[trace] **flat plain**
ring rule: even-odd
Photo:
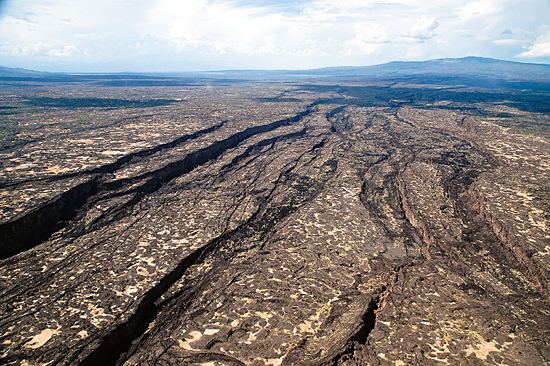
[[[476,58],[429,63],[426,70],[371,72],[371,77],[351,68],[305,72],[234,72],[185,75],[106,75],[0,74],[0,342],[0,363],[18,365],[441,365],[542,365],[550,363],[550,67],[526,65],[544,76],[508,78],[478,72],[510,65]],[[442,67],[479,67],[467,77],[438,73]]]

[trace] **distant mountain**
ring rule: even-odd
[[[376,80],[410,82],[420,84],[455,85],[495,89],[527,89],[550,90],[550,65],[514,62],[480,57],[466,57],[464,58],[448,58],[424,61],[397,61],[371,66],[330,67],[306,70],[232,70],[200,72],[154,73],[80,73],[76,74],[39,72],[20,68],[0,67],[0,78],[15,78],[19,79],[40,78],[44,81],[68,82],[108,80],[117,79],[117,86],[143,85],[143,81],[135,81],[134,79],[148,79],[147,85],[152,85],[149,79],[154,78],[157,85],[177,84],[186,79],[198,81],[206,79],[219,81],[258,80],[291,80],[313,78],[366,79]]]
[[[19,75],[23,74],[25,75],[34,74],[38,75],[39,74],[44,74],[44,72],[40,72],[32,70],[30,70],[22,68],[14,68],[4,67],[0,66],[0,75]]]
[[[396,61],[378,65],[361,67],[332,67],[313,70],[308,71],[311,74],[342,76],[385,76],[389,77],[404,76],[437,75],[441,76],[464,77],[485,77],[496,78],[509,81],[517,81],[522,80],[550,82],[550,65],[525,63],[506,61],[489,58],[475,57],[470,56],[463,58],[448,58],[424,61]]]
[[[351,79],[365,79],[405,81],[423,84],[462,85],[494,89],[503,88],[521,89],[525,88],[550,90],[550,65],[514,62],[480,57],[467,57],[463,58],[448,58],[424,61],[397,61],[371,66],[359,66],[333,67],[305,70],[231,70],[216,72],[202,73],[207,75],[217,77],[258,79],[267,78],[316,78],[321,77]]]

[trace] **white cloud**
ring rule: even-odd
[[[417,21],[412,32],[404,33],[405,37],[408,37],[420,40],[426,40],[434,36],[434,31],[439,25],[435,17],[428,18],[427,16],[423,16],[419,21]]]
[[[494,0],[475,0],[468,3],[458,8],[457,11],[458,16],[463,20],[470,20],[483,17],[497,13],[500,9],[499,8],[498,1]]]
[[[498,39],[493,41],[493,44],[500,46],[516,46],[521,44],[521,41],[516,39]]]
[[[5,45],[0,46],[0,53],[12,56],[35,56],[70,57],[83,53],[74,45],[69,45],[61,47],[54,47],[53,45],[40,42],[34,44],[18,45]]]
[[[48,50],[48,55],[56,57],[72,57],[78,55],[82,53],[79,48],[73,45],[66,45],[61,48],[56,49],[52,48],[49,52]]]
[[[360,23],[355,25],[354,29],[356,35],[354,39],[361,43],[370,43],[374,44],[387,43],[391,42],[391,36],[388,32],[386,27],[382,26],[379,24]]]
[[[542,35],[537,38],[535,42],[528,51],[519,54],[518,57],[525,58],[533,58],[546,57],[550,57],[550,31],[546,34]]]
[[[235,53],[247,55],[258,53],[273,52],[284,49],[276,42],[287,35],[293,30],[292,25],[280,14],[262,14],[258,8],[238,8],[226,3],[217,3],[209,4],[204,0],[191,0],[189,8],[186,1],[184,8],[180,1],[160,0],[153,3],[151,15],[152,21],[149,25],[155,38],[166,41],[178,51],[200,50],[212,54],[220,54]]]
[[[266,67],[287,68],[304,68],[334,65],[370,64],[399,59],[425,59],[439,57],[459,57],[473,54],[511,59],[515,57],[539,57],[532,55],[546,54],[545,41],[534,39],[539,34],[546,34],[550,12],[549,0],[448,0],[443,3],[430,0],[306,0],[286,1],[273,5],[269,1],[241,0],[96,0],[92,2],[84,0],[9,0],[0,21],[0,64],[17,66],[24,61],[37,70],[45,60],[61,59],[74,63],[76,69],[83,63],[99,69],[118,65],[118,70],[147,69],[155,65],[160,69],[176,70],[192,63],[194,68]],[[524,45],[533,45],[531,49],[524,49]]]
[[[405,30],[399,33],[394,32],[390,33],[386,27],[376,23],[371,23],[363,22],[355,25],[355,37],[345,42],[347,55],[352,55],[354,49],[364,55],[369,55],[380,49],[381,45],[388,44],[395,44],[415,42],[423,42],[431,38],[435,35],[434,31],[439,25],[434,16],[430,18],[424,16],[415,23],[411,30]],[[393,27],[394,30],[398,30],[399,26],[404,26],[401,24]]]

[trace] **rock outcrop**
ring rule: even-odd
[[[509,106],[495,96],[486,102],[468,102],[469,91],[439,89],[433,86],[345,85],[345,81],[298,83],[223,82],[212,86],[145,87],[150,103],[118,88],[89,83],[80,85],[81,97],[72,99],[74,85],[39,84],[53,95],[43,107],[41,90],[14,86],[1,92],[1,101],[15,110],[5,118],[23,137],[2,149],[0,253],[0,363],[28,365],[206,365],[523,364],[550,363],[549,271],[550,245],[547,187],[550,177],[550,144],[546,136],[533,136],[529,131],[502,127],[512,119],[528,118],[548,127],[548,115]],[[103,103],[78,105],[100,93],[114,100],[128,100],[114,107]]]

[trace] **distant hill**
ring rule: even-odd
[[[14,68],[4,67],[0,66],[0,75],[13,75],[11,76],[24,74],[25,75],[34,74],[38,75],[39,74],[45,74],[44,72],[40,72],[32,70],[30,70],[22,68]]]
[[[57,73],[39,72],[28,69],[0,67],[0,79],[18,79],[39,78],[43,81],[68,82],[102,82],[112,86],[167,85],[180,85],[183,81],[188,82],[207,79],[215,81],[260,80],[302,79],[317,78],[362,79],[408,82],[420,84],[458,85],[494,89],[533,89],[550,91],[550,65],[514,62],[480,57],[466,57],[464,58],[448,58],[424,61],[397,61],[371,66],[361,66],[333,67],[305,70],[231,70],[200,72],[155,73]],[[148,79],[146,81],[134,79]]]
[[[337,76],[386,76],[390,77],[403,76],[436,75],[445,76],[462,76],[473,77],[478,76],[496,78],[512,81],[513,80],[550,81],[550,65],[525,63],[506,61],[489,58],[475,57],[466,57],[464,58],[448,58],[424,61],[396,61],[378,65],[361,67],[332,67],[313,70],[308,71],[311,74],[321,74]]]
[[[401,82],[427,85],[428,84],[455,86],[459,85],[477,88],[499,90],[521,90],[526,89],[550,92],[550,65],[514,62],[480,57],[466,57],[464,58],[450,58],[422,61],[396,61],[378,65],[368,66],[331,67],[307,70],[282,70],[274,71],[252,70],[234,70],[215,73],[218,77],[259,79],[266,78],[320,78],[364,81],[367,80],[389,82]]]

